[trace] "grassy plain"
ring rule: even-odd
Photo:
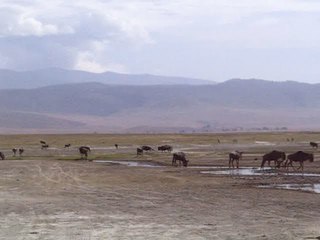
[[[308,146],[310,141],[320,142],[320,132],[296,132],[276,133],[198,134],[166,134],[152,135],[138,134],[132,135],[92,134],[4,135],[0,136],[0,150],[6,154],[6,160],[0,162],[0,239],[317,239],[320,235],[320,194],[309,192],[257,187],[268,184],[316,184],[320,183],[320,177],[288,176],[281,169],[278,174],[253,176],[202,174],[203,170],[222,169],[228,165],[227,153],[234,150],[245,151],[240,167],[259,167],[262,154],[275,149],[281,150],[291,153],[301,149],[315,154],[315,163],[305,162],[305,173],[320,173],[319,151]],[[149,145],[155,148],[164,144],[172,145],[175,151],[184,151],[190,161],[190,168],[171,167],[171,154],[154,151],[138,157],[135,150],[142,145]],[[82,161],[78,152],[80,145],[89,145],[92,149],[89,158],[93,160],[103,160],[149,162],[158,163],[160,167],[131,167],[114,164]],[[12,157],[12,147],[24,147],[25,151],[22,157]],[[40,140],[46,141],[50,147],[46,150],[41,150]],[[72,144],[68,150],[63,147],[66,143]],[[115,149],[114,143],[119,144],[119,149]]]

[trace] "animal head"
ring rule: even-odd
[[[310,158],[309,161],[312,162],[314,161],[314,155],[312,154],[310,154]]]
[[[186,167],[188,166],[189,159],[188,161],[186,158],[184,162],[183,160],[183,166]]]

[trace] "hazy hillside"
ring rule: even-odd
[[[197,79],[178,77],[157,76],[146,74],[135,75],[131,74],[123,74],[111,72],[99,73],[94,73],[81,71],[60,69],[56,68],[49,68],[40,70],[19,72],[8,70],[0,70],[0,89],[25,89],[35,88],[59,84],[94,82],[116,85],[168,85],[181,84],[194,85],[213,84],[215,82]]]
[[[267,127],[273,128],[280,127],[286,127],[298,129],[320,128],[320,84],[308,84],[293,82],[274,82],[258,80],[231,80],[220,84],[203,86],[174,85],[150,86],[114,86],[97,83],[68,84],[25,90],[0,90],[0,122],[2,129],[55,129],[69,131],[186,131],[213,131],[228,128],[246,128],[244,129]]]

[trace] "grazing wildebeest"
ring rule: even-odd
[[[23,147],[19,148],[19,156],[21,157],[24,151]]]
[[[166,151],[171,152],[173,150],[172,146],[168,145],[162,145],[164,146],[159,146],[158,149],[158,151],[162,151],[162,152]]]
[[[5,155],[1,152],[0,151],[0,156],[1,160],[4,160],[5,159]]]
[[[172,165],[177,166],[176,160],[177,161],[179,161],[179,166],[181,166],[181,162],[183,166],[186,167],[187,167],[189,161],[186,158],[185,153],[181,152],[176,152],[178,153],[174,153],[173,156],[172,161]]]
[[[79,146],[79,151],[81,155],[81,159],[86,159],[87,161],[88,154],[91,150],[90,147],[86,146],[81,146],[80,148]]]
[[[229,153],[229,168],[231,168],[231,165],[233,169],[234,167],[234,160],[236,160],[236,167],[239,168],[239,161],[242,157],[243,152],[236,151]]]
[[[285,152],[274,150],[270,152],[264,155],[263,154],[261,166],[262,169],[267,161],[270,168],[270,162],[273,161],[274,161],[274,165],[276,168],[280,168],[282,162],[283,164],[284,160],[285,162],[286,156]]]
[[[310,146],[313,148],[318,148],[318,144],[315,142],[310,142]]]
[[[137,155],[142,155],[143,153],[143,149],[139,148],[135,149],[137,150]]]
[[[72,145],[70,144],[66,144],[65,143],[64,148],[68,148]]]
[[[40,143],[44,145],[48,144],[44,141],[42,140],[41,140]]]
[[[13,157],[15,157],[18,150],[17,148],[13,148],[12,151],[13,153]]]
[[[312,154],[301,151],[298,151],[298,152],[291,154],[287,156],[287,160],[285,164],[285,165],[288,170],[290,165],[293,169],[293,162],[299,162],[300,164],[299,168],[297,170],[301,169],[303,172],[304,165],[304,161],[310,160],[308,161],[313,162],[314,160],[314,155]]]
[[[117,144],[114,145],[117,150],[119,146],[118,144]]]
[[[49,148],[49,145],[47,144],[43,144],[41,147],[41,149],[45,149]]]
[[[144,151],[154,151],[154,149],[149,146],[143,146],[140,148]]]

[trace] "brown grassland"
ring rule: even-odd
[[[275,149],[291,153],[300,150],[314,153],[315,162],[305,162],[305,173],[320,173],[320,151],[309,146],[310,141],[320,142],[320,132],[272,132],[270,133],[203,134],[134,134],[130,135],[92,134],[0,135],[0,150],[6,155],[6,159],[0,162],[0,239],[237,239],[320,239],[320,194],[312,192],[258,187],[269,184],[320,184],[320,176],[307,177],[287,175],[285,170],[279,170],[273,175],[269,174],[244,176],[231,174],[224,175],[204,174],[200,172],[208,170],[215,171],[228,166],[228,152],[238,150],[245,152],[239,167],[259,167],[263,154]],[[190,162],[188,168],[171,166],[171,154],[155,151],[136,157],[136,148],[142,145],[149,145],[155,148],[165,144],[173,145],[174,151],[184,151]],[[90,146],[92,150],[89,155],[89,160],[131,161],[156,164],[161,167],[132,167],[111,163],[103,163],[81,160],[77,148],[82,145]],[[12,157],[12,147],[26,149],[22,157]],[[40,139],[49,143],[49,149],[41,150]],[[72,144],[70,148],[63,148],[68,143]],[[119,144],[119,149],[115,149],[114,143]]]

